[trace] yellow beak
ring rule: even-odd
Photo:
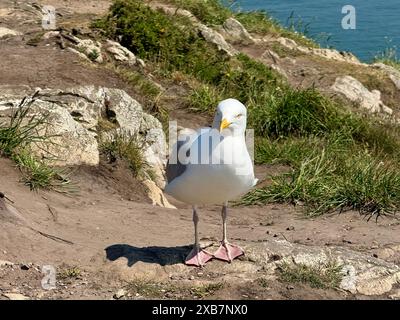
[[[220,127],[220,132],[224,129],[230,126],[231,123],[229,122],[225,119],[224,118],[221,122]]]

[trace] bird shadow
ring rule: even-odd
[[[106,258],[111,261],[114,261],[122,257],[127,258],[127,265],[130,267],[139,261],[147,263],[151,263],[158,264],[162,266],[178,264],[184,262],[186,256],[190,253],[192,246],[190,245],[186,246],[168,247],[153,246],[147,247],[137,247],[126,244],[114,244],[105,248],[106,254]]]

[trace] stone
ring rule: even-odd
[[[276,41],[285,47],[291,50],[296,50],[306,54],[313,54],[324,58],[329,60],[333,60],[345,62],[354,64],[363,65],[354,55],[348,52],[340,51],[334,49],[320,48],[311,48],[302,46],[296,43],[294,40],[283,37],[279,37]]]
[[[0,27],[0,39],[9,36],[18,36],[22,35],[22,33],[15,30],[10,29],[5,27]]]
[[[371,113],[383,113],[387,115],[392,115],[393,110],[385,105],[384,104],[381,99],[381,95],[380,91],[376,90],[369,91],[363,84],[356,79],[350,76],[342,76],[337,78],[331,88],[334,91],[339,93],[343,95],[348,99],[353,102],[358,103],[361,108],[365,109]]]
[[[60,32],[58,31],[49,31],[47,32],[41,37],[45,40],[47,40],[51,38],[56,37],[60,35]]]
[[[117,42],[109,40],[107,40],[106,45],[106,51],[112,54],[115,60],[119,61],[120,62],[124,62],[131,66],[137,64],[141,65],[143,68],[142,61],[144,65],[144,63],[142,59],[140,63],[135,55],[128,49]]]
[[[396,300],[400,300],[400,289],[397,289],[393,291],[389,296],[390,299]]]
[[[207,42],[214,43],[212,44],[216,45],[219,50],[224,51],[227,55],[232,56],[238,54],[238,51],[231,46],[231,45],[227,43],[225,39],[221,34],[214,30],[202,24],[198,24],[197,26],[201,34]]]
[[[176,207],[169,203],[163,192],[160,187],[158,187],[156,183],[153,181],[149,179],[144,179],[143,183],[146,188],[147,194],[153,205],[157,205],[163,207],[172,209],[176,209]]]
[[[9,299],[10,300],[29,300],[29,297],[27,297],[21,294],[17,293],[3,293],[3,296]]]
[[[379,69],[385,72],[389,77],[395,85],[398,90],[400,90],[400,71],[393,67],[385,64],[383,63],[375,63],[371,65],[373,66],[372,67]]]
[[[67,50],[77,55],[81,58],[89,62],[91,62],[91,60],[83,53],[73,48],[69,47],[67,47]]]
[[[119,290],[114,294],[113,298],[118,300],[119,299],[120,299],[126,295],[127,293],[125,289],[121,289]]]
[[[237,20],[233,18],[229,18],[224,22],[223,27],[226,33],[234,40],[250,44],[255,42],[253,38],[248,32],[244,26]]]
[[[35,153],[42,158],[47,159],[49,152],[56,157],[50,161],[52,165],[62,166],[81,165],[99,165],[98,130],[99,123],[104,120],[112,122],[115,128],[107,131],[107,136],[112,137],[117,133],[121,133],[137,137],[138,141],[142,147],[144,157],[154,174],[154,180],[158,188],[163,188],[165,181],[163,173],[166,162],[167,146],[165,135],[160,122],[151,115],[144,112],[142,106],[124,91],[119,89],[89,86],[82,86],[65,89],[37,89],[37,93],[31,106],[31,113],[46,115],[48,125],[42,129],[42,133],[51,136],[52,143],[37,143],[37,148],[33,147]],[[24,96],[31,97],[33,90],[23,87],[17,88],[0,86],[0,116],[5,116],[13,106],[17,106]],[[168,201],[161,200],[155,203],[165,203],[168,207]]]
[[[0,260],[0,268],[3,267],[12,266],[15,264],[11,262],[6,260]]]
[[[98,63],[102,63],[103,59],[101,51],[101,43],[97,41],[96,42],[90,39],[82,39],[84,40],[79,39],[79,43],[78,43],[77,47],[81,49],[90,60]]]

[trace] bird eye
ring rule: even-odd
[[[235,117],[238,118],[239,118],[243,116],[243,114],[239,114]]]

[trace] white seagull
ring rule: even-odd
[[[195,245],[185,261],[187,265],[201,266],[214,257],[218,259],[230,262],[237,257],[245,253],[239,246],[228,243],[226,222],[228,201],[236,198],[250,190],[258,182],[254,175],[253,163],[247,148],[245,138],[247,111],[245,106],[236,99],[226,99],[217,106],[212,128],[202,128],[190,134],[181,134],[173,148],[167,166],[167,184],[164,191],[178,200],[192,205],[195,236]],[[200,247],[198,231],[198,224],[199,220],[197,206],[207,204],[222,204],[223,236],[221,245],[213,255]]]

